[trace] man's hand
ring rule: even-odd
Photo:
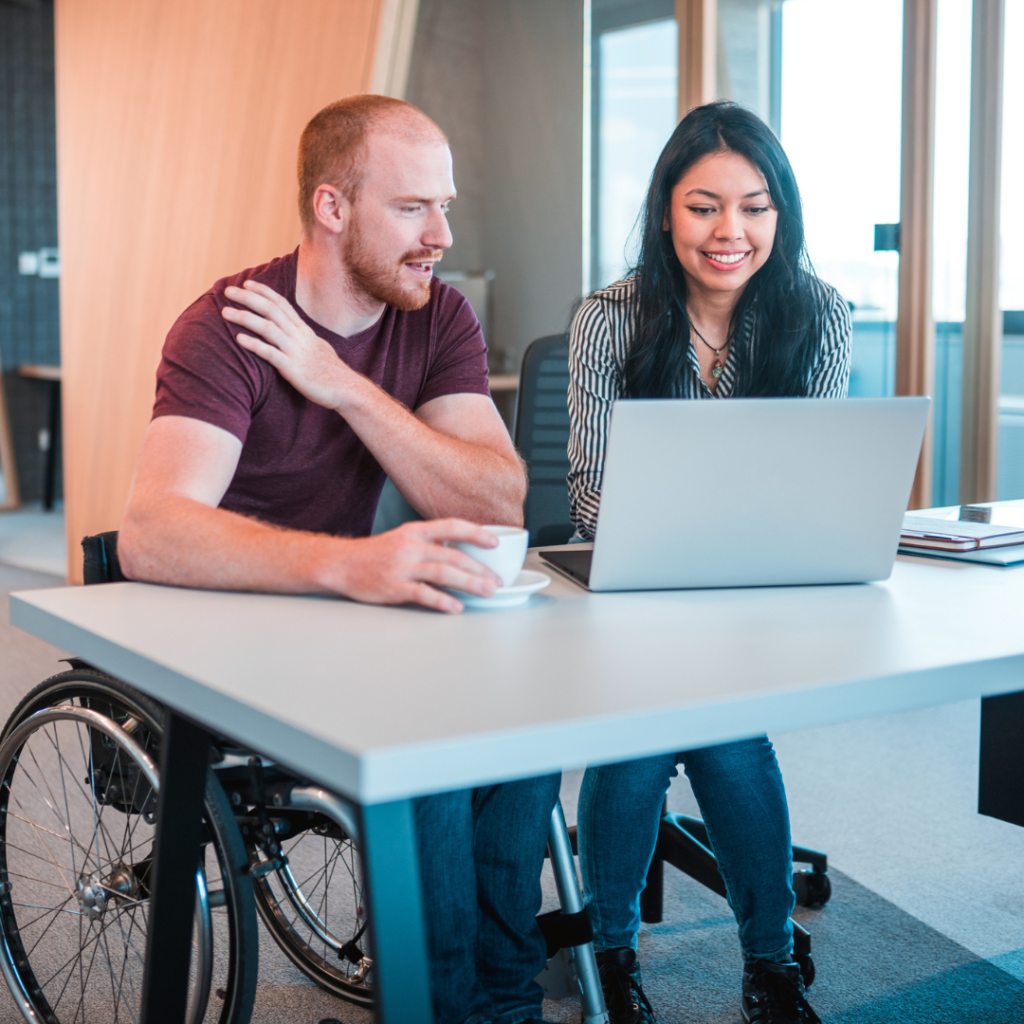
[[[455,517],[478,522],[521,525],[527,478],[502,421],[490,397],[472,393],[445,394],[425,402],[412,411],[346,363],[327,342],[317,336],[288,301],[267,286],[249,280],[243,288],[227,287],[224,296],[246,308],[224,307],[223,319],[255,333],[237,333],[237,344],[268,362],[304,397],[341,415],[410,503],[427,520]]]
[[[237,342],[244,348],[268,362],[298,391],[310,401],[330,409],[338,408],[347,383],[355,374],[338,356],[333,348],[310,328],[286,299],[265,285],[249,280],[242,289],[231,285],[225,289],[225,297],[247,308],[224,307],[221,314],[226,320],[256,334],[238,333]]]
[[[497,537],[489,531],[458,518],[409,523],[377,536],[345,542],[347,553],[340,562],[327,569],[329,585],[347,596],[362,602],[377,604],[416,603],[435,610],[451,613],[462,612],[463,605],[456,597],[436,588],[443,587],[465,591],[484,597],[489,597],[502,582],[496,574],[458,549],[444,546],[444,542],[464,542],[487,548],[497,547]]]

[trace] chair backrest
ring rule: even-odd
[[[98,535],[83,537],[82,544],[84,554],[83,569],[83,580],[85,585],[125,581],[125,577],[121,570],[117,555],[117,531],[110,531]]]
[[[574,531],[570,518],[567,481],[569,466],[567,451],[569,436],[568,390],[569,382],[568,358],[569,350],[567,334],[542,337],[530,344],[524,356],[521,371],[514,431],[514,443],[527,464],[529,487],[524,513],[526,527],[530,532],[531,545],[565,544]]]

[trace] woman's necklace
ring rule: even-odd
[[[691,320],[690,328],[697,336],[711,351],[715,353],[716,359],[715,365],[712,369],[712,375],[716,380],[722,376],[724,365],[722,359],[722,353],[728,349],[731,343],[731,338],[720,348],[716,348],[709,343],[697,329]]]

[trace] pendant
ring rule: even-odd
[[[717,364],[712,370],[712,376],[716,379],[720,378],[723,372],[723,367]]]

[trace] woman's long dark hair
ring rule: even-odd
[[[624,366],[623,384],[625,397],[678,397],[688,360],[690,337],[686,279],[674,250],[671,233],[662,229],[674,187],[693,164],[708,154],[730,150],[748,159],[764,176],[778,216],[773,248],[765,264],[751,277],[733,313],[730,328],[737,374],[733,393],[738,396],[798,396],[806,393],[811,370],[820,347],[823,289],[810,268],[805,249],[801,202],[793,170],[776,136],[756,115],[735,103],[722,101],[692,109],[676,128],[658,159],[645,202],[640,253],[635,269],[638,304],[634,338]],[[753,331],[736,332],[752,314]]]

